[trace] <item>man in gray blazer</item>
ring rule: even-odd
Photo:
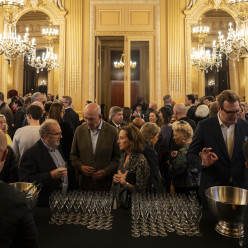
[[[80,188],[84,190],[109,190],[112,183],[112,178],[117,169],[119,161],[120,153],[119,147],[117,143],[118,136],[117,129],[106,122],[102,120],[102,116],[100,106],[95,103],[91,103],[85,107],[84,116],[85,123],[77,128],[74,135],[71,152],[72,165],[75,167],[77,180]]]

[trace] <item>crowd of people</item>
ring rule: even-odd
[[[158,109],[157,103],[153,102],[146,104],[142,98],[138,99],[137,103],[130,108],[126,107],[114,106],[110,108],[108,119],[103,118],[100,106],[95,103],[87,102],[83,114],[83,119],[79,120],[79,116],[73,109],[71,96],[64,96],[59,100],[47,101],[47,96],[38,92],[24,98],[12,97],[9,104],[4,100],[4,94],[0,91],[0,132],[6,141],[7,145],[2,151],[0,169],[0,180],[6,183],[22,181],[27,182],[39,181],[42,185],[38,205],[47,205],[51,193],[56,190],[66,191],[79,189],[84,190],[113,191],[115,208],[128,206],[123,206],[123,192],[145,192],[156,195],[165,192],[183,193],[187,195],[194,190],[204,204],[204,192],[208,187],[220,185],[231,185],[248,189],[248,169],[242,146],[248,136],[247,107],[245,103],[240,102],[240,97],[232,91],[226,90],[216,97],[204,97],[200,99],[194,94],[187,95],[185,103],[174,103],[170,95],[163,96],[164,106]]]

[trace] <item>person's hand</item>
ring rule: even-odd
[[[82,165],[81,168],[81,172],[86,176],[92,176],[95,171],[95,169],[93,167],[85,165]]]
[[[179,151],[172,151],[171,153],[171,157],[174,158],[177,156],[178,152]]]
[[[98,180],[104,178],[106,176],[106,172],[104,170],[100,170],[92,174],[93,178],[96,180]]]
[[[67,168],[60,168],[50,171],[51,178],[54,179],[59,179],[64,178],[67,174]]]
[[[126,177],[128,172],[127,170],[124,174],[120,172],[119,171],[120,179],[120,184],[122,185],[126,185]]]
[[[118,174],[114,174],[113,179],[114,184],[115,183],[119,183],[120,181],[120,177],[119,172]]]
[[[245,161],[245,165],[248,170],[248,163],[246,162]],[[1,171],[1,170],[0,169],[0,171]]]
[[[211,152],[212,148],[203,148],[202,152],[199,153],[200,156],[202,160],[202,167],[206,167],[210,166],[215,163],[218,159],[218,157],[215,153]]]

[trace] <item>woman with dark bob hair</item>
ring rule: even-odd
[[[142,153],[144,149],[144,144],[142,136],[138,128],[132,125],[122,127],[122,128],[119,134],[118,143],[120,148],[123,152],[121,156],[118,168],[118,172],[113,176],[113,183],[112,190],[114,194],[114,201],[115,199],[118,207],[122,207],[122,204],[120,200],[120,196],[126,188],[129,193],[136,192],[142,193],[146,191],[148,184],[149,173],[150,169],[146,159]]]

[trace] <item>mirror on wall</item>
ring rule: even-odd
[[[218,41],[218,37],[220,30],[226,39],[227,35],[230,21],[232,23],[235,30],[235,22],[231,15],[223,10],[219,9],[214,9],[207,12],[202,17],[201,22],[202,20],[202,26],[206,26],[209,27],[209,32],[204,41],[205,46],[205,50],[209,50],[212,54],[212,45],[214,40]],[[210,95],[215,96],[219,94],[222,90],[230,89],[230,69],[233,65],[233,62],[224,55],[222,53],[222,66],[218,69],[214,65],[211,71],[209,68],[207,73],[205,70],[205,95]],[[192,74],[192,78],[193,84],[198,84],[198,71],[196,67],[193,67]],[[192,37],[192,42],[191,46],[196,48],[198,44],[198,41]]]
[[[29,29],[30,39],[31,40],[35,37],[36,49],[37,49],[36,56],[42,57],[43,54],[46,53],[46,46],[51,45],[55,48],[53,49],[54,53],[58,54],[58,39],[51,41],[51,42],[42,35],[42,29],[46,28],[50,28],[51,22],[49,16],[44,13],[40,11],[30,11],[25,14],[18,20],[17,25],[17,33],[23,36],[27,28]],[[19,72],[18,84],[23,84],[18,86],[20,92],[22,88],[22,93],[25,94],[30,93],[28,92],[42,91],[42,93],[47,93],[47,88],[48,84],[53,82],[48,82],[49,78],[47,69],[44,69],[38,73],[36,69],[28,64],[28,60],[26,56],[23,61],[18,60],[15,66]],[[58,29],[60,28],[57,26],[52,26]]]

